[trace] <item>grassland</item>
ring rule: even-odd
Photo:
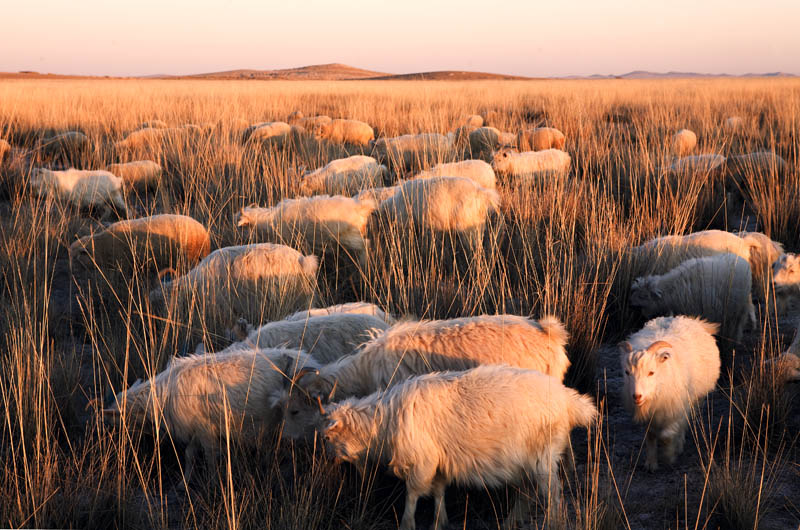
[[[571,331],[569,384],[596,396],[604,416],[592,432],[574,434],[577,467],[565,482],[567,526],[579,528],[797,528],[800,523],[800,411],[796,386],[785,385],[765,361],[786,349],[797,322],[777,317],[768,302],[759,307],[759,324],[736,349],[734,366],[693,420],[687,451],[675,467],[650,474],[643,470],[643,428],[631,425],[618,396],[622,381],[614,345],[644,322],[626,303],[632,271],[624,250],[657,235],[709,229],[760,229],[792,251],[800,251],[800,80],[741,80],[461,82],[270,82],[91,80],[0,80],[0,135],[17,148],[0,169],[0,453],[0,526],[112,528],[394,528],[402,509],[403,486],[377,469],[364,476],[329,463],[320,447],[293,445],[281,439],[252,453],[233,447],[218,475],[183,486],[178,448],[164,431],[155,437],[104,425],[90,400],[107,398],[135,380],[158,372],[172,356],[191,349],[179,327],[150,309],[147,294],[153,278],[71,273],[67,257],[69,243],[101,225],[94,214],[31,196],[27,183],[29,169],[38,165],[37,140],[56,132],[79,129],[94,139],[95,149],[72,163],[83,168],[101,168],[119,158],[111,144],[148,119],[208,125],[208,134],[149,153],[165,167],[165,183],[155,194],[127,197],[139,216],[167,212],[191,215],[210,228],[214,249],[248,240],[233,226],[233,216],[244,204],[270,205],[297,194],[299,167],[316,167],[343,153],[333,150],[251,150],[240,145],[241,123],[285,118],[292,110],[365,120],[382,135],[452,130],[462,115],[489,111],[494,126],[506,131],[546,124],[563,130],[574,163],[568,179],[502,189],[504,222],[493,228],[485,255],[456,272],[403,232],[386,227],[387,244],[373,252],[367,271],[322,267],[320,294],[325,304],[367,299],[402,317],[441,318],[503,312],[528,315],[557,314]],[[668,183],[657,169],[666,161],[666,137],[683,126],[698,133],[701,152],[731,154],[770,149],[786,159],[790,169],[785,175],[753,172],[747,176],[743,203],[731,202],[723,181],[685,177]],[[508,492],[452,489],[447,495],[451,520],[465,528],[496,528],[508,509]],[[745,118],[745,127],[736,135],[723,130],[722,121],[733,114]],[[418,524],[429,524],[432,506],[422,502]]]

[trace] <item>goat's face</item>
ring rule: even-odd
[[[664,341],[656,341],[643,350],[634,350],[629,342],[625,342],[620,345],[621,353],[621,366],[624,372],[624,381],[623,400],[633,409],[645,409],[656,393],[658,385],[658,372],[663,369],[663,364],[671,361],[672,353],[672,345]]]
[[[337,462],[346,462],[356,464],[363,463],[370,441],[364,433],[370,431],[358,423],[362,419],[348,413],[346,406],[331,412],[322,430],[323,437],[328,449],[334,456]]]
[[[283,435],[292,440],[310,440],[323,420],[317,402],[312,400],[301,388],[295,387],[291,389],[284,388],[270,396],[270,406],[279,413],[283,420],[283,426],[282,431]]]
[[[790,253],[781,255],[773,265],[773,279],[776,285],[800,283],[800,256]]]

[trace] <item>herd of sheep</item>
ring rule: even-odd
[[[372,127],[364,122],[293,113],[288,120],[243,126],[242,141],[284,148],[302,136],[363,152],[305,172],[298,182],[302,196],[286,198],[271,207],[245,206],[233,222],[259,242],[211,250],[211,239],[204,225],[187,216],[166,214],[119,221],[70,245],[69,259],[86,267],[130,271],[145,261],[161,280],[149,296],[155,307],[166,308],[195,327],[195,338],[205,333],[226,337],[231,344],[213,354],[200,344],[194,354],[173,358],[163,371],[148,381],[137,381],[102,410],[109,421],[121,416],[141,428],[160,426],[185,445],[185,478],[190,480],[200,451],[213,467],[226,439],[253,446],[278,431],[294,440],[309,440],[319,433],[336,459],[356,464],[381,463],[406,483],[407,493],[401,528],[412,530],[418,497],[434,496],[437,529],[448,523],[443,494],[450,483],[476,486],[518,484],[531,476],[550,511],[560,504],[559,463],[569,453],[571,429],[593,427],[598,413],[592,398],[566,387],[568,330],[553,316],[486,315],[437,321],[399,320],[369,302],[314,308],[319,258],[333,250],[345,252],[357,267],[366,268],[369,246],[387,226],[430,234],[457,234],[467,252],[479,245],[490,219],[500,214],[499,176],[507,182],[563,177],[571,167],[563,132],[548,126],[512,134],[485,125],[481,116],[468,116],[451,134],[428,133],[376,139]],[[773,297],[780,312],[800,300],[800,259],[761,233],[709,230],[683,236],[667,235],[628,249],[637,275],[630,285],[630,302],[650,321],[619,345],[623,401],[633,421],[647,425],[645,468],[656,471],[660,457],[671,464],[682,451],[691,410],[715,388],[727,350],[741,342],[743,331],[756,324],[755,305]],[[122,189],[158,187],[163,170],[155,161],[144,160],[110,165],[105,170],[33,170],[30,189],[55,200],[130,216]],[[719,155],[694,155],[698,136],[685,128],[669,139],[667,172],[735,171],[738,164],[764,171],[785,168],[785,162],[771,152],[750,153],[728,159]],[[198,126],[171,127],[153,120],[114,145],[125,151],[203,132]],[[73,131],[51,139],[42,149],[79,150],[89,139]],[[779,359],[800,380],[799,343]],[[520,497],[505,521],[508,528],[527,517],[527,503]],[[428,167],[424,162],[442,153],[458,153],[457,160]],[[740,117],[726,120],[726,128],[740,127]],[[0,140],[0,161],[10,146]]]

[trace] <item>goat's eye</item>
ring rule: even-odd
[[[299,412],[299,410],[291,410],[290,413],[291,416],[296,416]]]
[[[625,372],[626,375],[630,375],[631,374],[630,370],[626,369]]]
[[[652,371],[648,373],[648,376],[653,376],[654,374],[654,372]]]

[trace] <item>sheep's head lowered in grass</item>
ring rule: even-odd
[[[517,149],[510,147],[503,147],[494,154],[492,161],[492,167],[496,172],[504,173],[509,171],[509,158],[518,153]]]
[[[632,306],[640,309],[645,318],[649,318],[654,313],[654,309],[657,305],[662,296],[661,290],[656,284],[654,276],[643,276],[635,279],[631,286],[631,292],[629,301]]]
[[[291,439],[310,439],[321,426],[323,418],[322,412],[322,402],[329,402],[335,390],[335,383],[331,383],[315,371],[307,370],[300,370],[291,381],[287,381],[283,388],[276,390],[270,395],[269,406],[280,410],[284,418],[283,435]]]
[[[271,216],[271,210],[264,208],[260,208],[254,205],[241,208],[243,209],[236,215],[234,220],[238,228],[239,227],[255,227],[260,222],[267,222]]]
[[[85,236],[73,242],[69,247],[68,254],[71,267],[75,267],[79,265],[87,269],[91,264],[91,259],[90,250],[88,247],[92,241],[92,237],[90,234],[89,236]]]
[[[800,256],[792,253],[782,254],[772,266],[774,287],[777,309],[779,313],[783,314],[793,306],[796,305],[800,294]]]
[[[792,253],[788,253],[780,256],[772,265],[773,271],[773,278],[776,285],[783,284],[789,284],[800,283],[800,256]]]
[[[155,420],[161,417],[160,411],[164,403],[157,399],[159,393],[157,389],[157,380],[138,380],[126,390],[119,393],[115,396],[114,403],[102,410],[103,420],[108,424],[113,424],[122,419],[124,424],[128,425],[136,431],[151,434],[157,431],[159,422]]]
[[[49,182],[54,178],[52,172],[44,168],[36,168],[31,171],[29,183],[33,191],[35,192],[37,196],[42,196],[46,194]]]
[[[321,431],[325,442],[337,462],[346,462],[355,464],[364,463],[373,438],[375,422],[371,414],[364,414],[352,406],[353,398],[331,407],[324,415],[324,426]]]

